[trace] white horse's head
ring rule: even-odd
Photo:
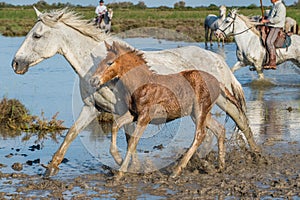
[[[219,11],[219,16],[224,20],[226,16],[226,7],[227,6],[224,5],[220,6]]]
[[[51,57],[57,53],[61,47],[59,41],[62,39],[57,37],[62,34],[56,34],[60,30],[55,30],[55,23],[60,20],[63,14],[63,11],[59,13],[51,15],[47,14],[43,14],[34,8],[36,12],[38,19],[35,25],[27,35],[25,40],[17,52],[14,59],[13,58],[12,66],[16,74],[22,74],[26,73],[29,67],[35,65],[45,59]],[[52,20],[52,24],[48,23],[46,26],[45,19]]]
[[[225,37],[230,34],[233,33],[234,29],[234,22],[236,18],[237,14],[237,9],[234,9],[230,11],[228,15],[219,26],[215,33],[216,36],[220,38]]]
[[[23,43],[19,49],[16,53],[12,63],[13,70],[18,74],[23,74],[27,72],[30,67],[35,65],[44,60],[53,56],[58,53],[63,55],[67,52],[66,47],[71,43],[75,43],[79,38],[72,35],[71,31],[84,33],[85,30],[87,32],[88,28],[92,26],[78,16],[73,12],[67,10],[67,8],[59,10],[52,11],[48,13],[42,13],[35,8],[34,9],[38,19],[34,26],[29,32],[26,37]],[[90,30],[89,32],[91,33],[88,37],[95,39],[99,37],[95,31]]]

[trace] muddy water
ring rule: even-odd
[[[249,117],[256,141],[263,147],[263,155],[255,156],[243,149],[238,134],[232,134],[234,126],[232,121],[225,122],[225,114],[216,109],[213,111],[219,116],[219,120],[226,125],[227,133],[227,166],[223,173],[215,173],[215,151],[205,156],[205,161],[195,158],[185,171],[182,176],[174,180],[168,180],[168,174],[173,163],[189,145],[192,140],[193,125],[187,117],[165,125],[150,127],[141,140],[138,150],[141,167],[137,169],[133,168],[131,172],[147,172],[147,174],[131,173],[118,183],[111,181],[112,172],[117,168],[109,154],[108,147],[110,138],[109,133],[110,127],[108,123],[99,125],[96,121],[90,126],[72,143],[64,161],[60,166],[60,173],[52,179],[42,179],[40,175],[44,170],[41,164],[47,164],[63,139],[62,136],[57,143],[49,139],[41,142],[34,137],[24,143],[22,139],[23,135],[11,138],[4,132],[0,132],[0,198],[46,197],[51,198],[102,198],[107,199],[124,198],[145,199],[180,198],[229,199],[242,197],[247,198],[283,198],[290,197],[296,199],[300,198],[300,143],[300,70],[290,63],[284,63],[277,71],[266,71],[267,82],[256,83],[256,73],[244,68],[234,74],[242,84],[245,91]],[[16,51],[21,44],[24,38],[14,38],[0,37],[0,95],[10,98],[16,98],[26,105],[32,114],[38,115],[43,111],[48,118],[59,112],[58,118],[65,121],[65,125],[69,127],[73,122],[78,113],[81,103],[78,97],[78,81],[75,74],[63,57],[57,56],[45,61],[34,67],[26,74],[22,76],[15,74],[11,68],[10,63]],[[191,44],[204,47],[203,43],[189,43],[137,38],[126,40],[139,49],[152,50],[170,48]],[[227,44],[223,49],[214,47],[210,49],[224,56],[229,66],[235,64],[235,44]],[[125,151],[125,139],[121,131],[118,140],[118,145],[123,155]],[[16,172],[11,166],[15,163],[22,163],[23,169]],[[161,169],[158,173],[155,169]]]

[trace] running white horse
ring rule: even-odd
[[[205,32],[205,45],[207,48],[208,34],[209,36],[210,46],[212,46],[212,34],[214,33],[225,18],[226,16],[226,8],[223,4],[219,9],[219,16],[213,15],[215,14],[210,14],[206,17],[204,22]],[[218,39],[218,46],[220,46],[220,38],[216,38]],[[222,46],[224,46],[224,38],[222,38]]]
[[[245,16],[237,13],[237,9],[233,9],[226,18],[220,26],[216,32],[217,36],[221,37],[233,35],[237,46],[237,55],[238,61],[232,68],[232,72],[234,72],[242,67],[249,66],[253,66],[257,73],[260,80],[264,78],[263,70],[263,66],[266,61],[266,49],[262,44],[260,34],[257,30],[254,24]],[[277,64],[280,64],[286,61],[291,61],[300,68],[300,53],[299,49],[300,43],[300,36],[295,34],[291,36],[291,45],[287,48],[276,48],[277,60]]]
[[[25,74],[31,66],[35,65],[46,59],[58,54],[63,55],[80,78],[80,87],[81,95],[84,105],[79,116],[69,130],[60,147],[54,155],[45,173],[45,176],[55,175],[59,170],[58,166],[64,158],[65,154],[71,143],[82,130],[103,111],[114,112],[117,101],[113,92],[113,88],[103,87],[97,91],[91,86],[89,81],[96,68],[98,63],[106,56],[106,49],[104,40],[111,44],[114,41],[121,41],[106,34],[100,34],[92,24],[88,24],[86,20],[82,20],[79,16],[65,9],[46,13],[42,13],[35,8],[38,19],[34,26],[27,35],[22,45],[16,53],[12,62],[12,66],[16,74]],[[149,51],[144,52],[145,58],[152,70],[160,74],[165,74],[174,73],[188,69],[200,69],[214,75],[220,82],[224,84],[241,104],[243,109],[239,109],[231,102],[220,96],[217,101],[217,105],[227,113],[236,123],[239,129],[243,131],[250,147],[254,151],[260,151],[253,138],[253,135],[246,114],[246,107],[243,90],[240,84],[232,73],[222,57],[210,51],[194,46],[181,47],[183,48],[170,49],[162,51]]]

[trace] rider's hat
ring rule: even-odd
[[[99,3],[104,3],[104,1],[102,0],[100,0]]]

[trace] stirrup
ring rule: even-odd
[[[266,70],[273,69],[271,70],[276,70],[276,65],[267,65],[262,67]]]

